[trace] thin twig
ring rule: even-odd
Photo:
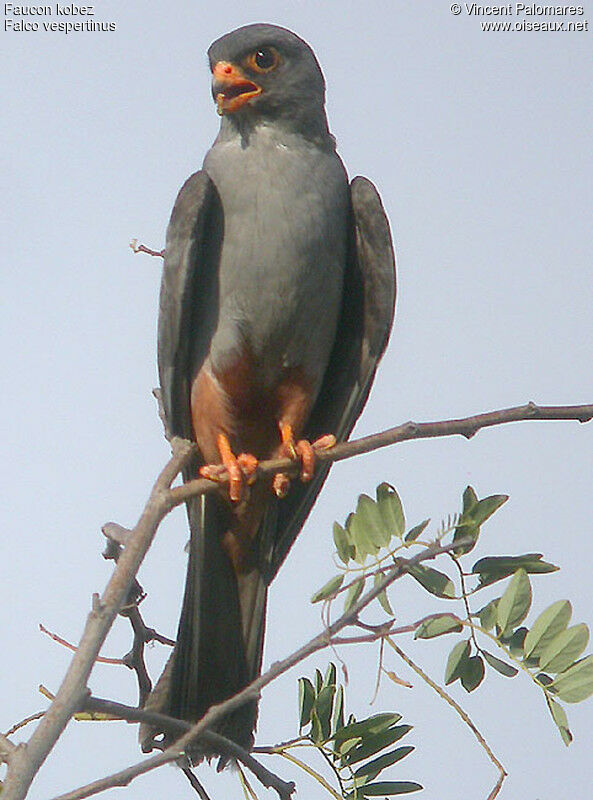
[[[464,710],[445,690],[434,681],[402,650],[389,638],[385,640],[390,646],[407,665],[444,700],[452,707],[474,734],[482,748],[484,749],[488,757],[500,773],[497,782],[488,796],[487,800],[494,800],[498,794],[507,775],[506,770],[495,755],[484,737]]]
[[[326,791],[330,794],[337,800],[343,800],[343,795],[338,794],[332,786],[327,782],[323,776],[307,764],[290,753],[283,750],[279,752],[279,755],[293,763],[320,783]]]
[[[237,765],[238,770],[239,778],[246,800],[258,800],[258,799],[245,774],[244,770],[242,769],[240,764]]]
[[[11,736],[20,729],[26,726],[26,725],[43,717],[46,712],[43,710],[30,715],[17,723],[16,723],[6,732],[5,736]]]
[[[158,251],[148,247],[142,244],[139,244],[137,239],[133,239],[130,243],[130,247],[135,254],[140,253],[144,253],[152,256],[164,258],[165,253],[164,249]]]
[[[189,782],[191,786],[197,793],[201,800],[210,800],[209,796],[201,783],[190,767],[186,766],[181,768]]]
[[[76,652],[77,646],[69,642],[57,634],[50,631],[41,623],[39,623],[39,630],[57,643],[73,652]],[[122,658],[113,658],[101,656],[97,656],[96,663],[115,665],[121,665],[124,663]]]

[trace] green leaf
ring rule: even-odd
[[[359,563],[364,563],[367,555],[376,555],[380,547],[374,543],[367,525],[362,517],[359,513],[351,513],[346,520],[346,529],[355,547],[355,560]],[[372,501],[368,498],[371,503]]]
[[[331,733],[331,726],[330,722],[333,708],[333,701],[335,693],[335,685],[327,685],[322,688],[317,697],[314,703],[313,710],[313,715],[317,715],[321,732],[321,737],[323,740],[328,739]]]
[[[571,603],[567,600],[561,600],[556,602],[544,610],[536,619],[531,629],[526,636],[524,644],[524,653],[526,657],[533,655],[537,657],[558,634],[565,630],[570,620],[572,609]]]
[[[402,746],[388,753],[378,757],[368,762],[364,765],[358,768],[354,774],[355,779],[370,775],[374,776],[372,780],[384,769],[401,760],[415,749],[413,746]]]
[[[540,668],[552,673],[562,673],[575,662],[585,649],[589,640],[589,631],[586,624],[582,623],[571,627],[557,635],[547,646],[540,655],[539,662]]]
[[[489,631],[495,626],[497,617],[497,606],[500,598],[496,598],[491,601],[485,606],[477,612],[477,616],[479,617],[481,626],[484,630]]]
[[[335,521],[333,524],[333,534],[334,542],[338,556],[343,563],[347,564],[350,559],[351,551],[351,547],[348,535],[345,529]]]
[[[459,555],[469,552],[475,544],[479,535],[479,527],[469,517],[471,510],[477,503],[477,496],[472,486],[468,486],[463,493],[462,513],[459,522],[454,531],[453,542],[459,541],[461,539],[468,539],[471,541],[456,549],[455,553]]]
[[[560,568],[548,562],[542,561],[543,555],[535,552],[516,556],[506,556],[486,557],[479,560],[473,565],[472,573],[479,574],[480,586],[486,586],[504,579],[513,574],[520,568],[531,574],[540,574],[556,571]]]
[[[320,744],[324,739],[321,723],[317,714],[314,707],[312,711],[311,722],[311,728],[309,734],[310,739],[316,744]]]
[[[439,597],[451,599],[455,598],[455,586],[449,577],[445,574],[433,568],[425,566],[424,564],[416,564],[408,568],[408,572],[430,593]]]
[[[460,632],[463,627],[459,619],[453,615],[443,615],[443,616],[428,618],[423,621],[416,630],[414,637],[416,639],[429,639],[449,633]]]
[[[462,668],[459,677],[462,685],[468,693],[473,691],[479,686],[483,679],[485,672],[483,660],[478,654],[469,658],[463,662]]]
[[[376,734],[364,736],[361,742],[348,753],[344,761],[350,766],[371,756],[383,749],[398,741],[412,729],[412,725],[400,725],[388,729]]]
[[[310,679],[303,677],[298,679],[299,699],[299,714],[300,720],[299,725],[301,729],[311,721],[311,713],[315,696],[315,691]]]
[[[358,788],[358,790],[364,797],[391,796],[409,793],[417,791],[423,788],[420,784],[414,782],[402,781],[386,781],[382,782],[367,784]]]
[[[472,487],[467,487],[463,497],[463,510],[454,534],[453,542],[469,538],[470,542],[457,549],[457,553],[468,553],[475,545],[480,533],[480,526],[508,500],[508,495],[494,495],[478,500]]]
[[[383,483],[376,489],[377,502],[378,508],[383,521],[384,528],[389,534],[389,539],[385,542],[385,546],[390,540],[393,536],[401,537],[405,530],[405,517],[401,501],[395,488],[387,483]]]
[[[518,669],[513,666],[508,664],[487,651],[482,649],[482,654],[489,665],[505,677],[515,677],[518,673]]]
[[[332,731],[334,732],[344,727],[344,690],[342,685],[338,685],[334,703],[334,709],[332,721]]]
[[[384,610],[389,616],[393,616],[393,611],[388,599],[387,594],[385,589],[376,597]],[[378,587],[378,584],[382,582],[384,577],[381,573],[376,573],[374,577],[374,588]]]
[[[359,496],[356,512],[356,516],[366,528],[367,534],[374,545],[378,548],[384,547],[390,542],[392,535],[392,531],[386,523],[384,516],[381,512],[379,504],[367,495],[363,494]]]
[[[344,756],[355,746],[361,741],[361,737],[356,737],[344,740],[337,748],[341,755]]]
[[[344,612],[348,611],[358,600],[362,593],[365,583],[366,578],[363,576],[353,582],[347,592],[344,603]]]
[[[336,686],[337,670],[335,665],[333,662],[329,662],[325,675],[323,679],[322,688],[328,686]]]
[[[469,512],[477,503],[478,499],[474,489],[471,485],[468,485],[464,491],[462,498],[462,513],[465,514]]]
[[[528,630],[526,627],[518,627],[512,634],[505,643],[506,643],[511,655],[517,658],[523,656],[524,650],[524,643]]]
[[[344,579],[344,575],[336,575],[327,582],[323,587],[313,594],[311,598],[311,603],[315,603],[335,597],[342,584]]]
[[[480,500],[473,506],[469,512],[469,514],[475,523],[480,526],[502,506],[509,499],[509,495],[492,495]]]
[[[562,706],[546,694],[546,701],[553,719],[559,730],[561,736],[566,746],[570,744],[573,739],[573,737],[568,726],[568,721],[566,713]]]
[[[419,538],[429,523],[431,519],[425,519],[420,523],[412,528],[405,536],[404,539],[405,542],[412,542]]]
[[[448,658],[445,671],[445,684],[448,685],[452,683],[460,677],[463,666],[469,657],[470,649],[470,640],[464,640],[456,644],[451,651]]]
[[[593,655],[589,655],[574,664],[565,671],[557,676],[551,684],[549,688],[554,690],[560,699],[566,702],[573,703],[580,702],[593,694]]]
[[[321,672],[318,668],[315,671],[315,689],[316,695],[320,693],[322,686],[323,688],[323,677]]]
[[[497,608],[497,622],[498,626],[503,633],[508,629],[512,629],[517,625],[527,616],[531,603],[532,595],[530,582],[527,574],[524,569],[519,569],[514,575],[499,602]]]
[[[345,726],[336,732],[333,738],[337,745],[341,741],[357,737],[364,737],[382,732],[401,720],[402,714],[385,712],[373,715],[363,720],[350,722]]]

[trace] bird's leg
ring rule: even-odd
[[[237,456],[233,453],[227,434],[219,433],[217,437],[217,446],[222,463],[217,465],[207,465],[200,468],[199,472],[201,476],[214,481],[219,480],[221,473],[227,471],[229,480],[229,495],[232,502],[241,500],[243,493],[243,484],[245,475],[249,479],[253,477],[257,470],[258,462],[254,455],[244,453]]]
[[[290,423],[280,422],[279,426],[282,443],[280,449],[280,454],[292,459],[301,461],[301,468],[300,477],[303,482],[311,481],[314,473],[316,458],[316,451],[331,448],[336,442],[334,435],[324,435],[312,443],[305,439],[295,440],[293,428]],[[273,487],[278,497],[285,497],[290,485],[290,478],[284,473],[279,473],[274,476]]]

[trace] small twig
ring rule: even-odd
[[[120,615],[128,618],[134,634],[131,650],[121,659],[116,662],[122,664],[135,672],[138,684],[139,700],[139,705],[143,706],[152,688],[152,682],[149,675],[144,658],[145,645],[149,642],[156,641],[173,647],[175,642],[146,626],[138,606],[146,596],[139,582],[135,578],[128,594],[126,605],[119,611]],[[104,523],[101,530],[109,542],[103,556],[117,562],[124,548],[130,540],[132,531],[114,522]]]
[[[20,729],[24,727],[31,722],[35,721],[43,717],[46,712],[43,710],[30,715],[17,723],[16,723],[7,731],[5,735],[8,736],[12,735]]]
[[[240,764],[237,764],[237,768],[239,776],[239,778],[246,800],[258,800],[258,799],[245,774],[244,770],[242,769]]]
[[[343,800],[343,795],[338,794],[332,786],[327,782],[323,776],[307,764],[290,753],[280,750],[279,755],[293,763],[320,783],[323,787],[336,800]]]
[[[346,797],[346,792],[343,779],[338,769],[330,757],[321,746],[316,748],[323,758],[331,771],[333,772],[341,792],[342,797]]]
[[[39,630],[54,641],[73,652],[77,651],[77,646],[64,639],[57,634],[50,631],[41,623],[39,623]],[[98,656],[95,662],[100,663],[114,665],[121,665],[125,662],[120,658],[109,658],[111,657]]]
[[[384,638],[381,638],[380,641],[379,654],[379,658],[377,668],[377,672],[375,686],[372,698],[369,704],[373,705],[379,694],[381,680],[381,676],[383,669]]]
[[[482,652],[477,640],[472,622],[472,616],[469,604],[465,576],[462,567],[458,559],[454,553],[448,553],[449,556],[453,562],[459,574],[462,597],[466,613],[466,618],[470,628],[470,636],[477,651]]]
[[[201,783],[190,767],[186,766],[181,768],[189,782],[191,786],[195,791],[201,800],[210,800],[209,796]]]
[[[164,258],[165,250],[163,249],[159,251],[149,248],[142,244],[138,244],[138,239],[133,239],[130,243],[130,247],[134,253],[144,253],[152,256]]]
[[[421,679],[429,686],[444,700],[452,707],[474,734],[478,741],[490,760],[500,773],[497,782],[488,796],[487,800],[494,800],[498,794],[507,775],[506,770],[495,755],[484,737],[475,725],[469,716],[457,702],[440,686],[434,681],[403,651],[389,638],[385,640],[390,646]]]

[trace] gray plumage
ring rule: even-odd
[[[221,62],[239,65],[262,92],[235,112],[223,114],[220,134],[205,159],[203,169],[190,177],[178,195],[168,228],[159,317],[159,372],[167,421],[173,434],[194,438],[190,397],[195,376],[204,369],[217,380],[245,353],[250,354],[254,385],[265,401],[291,370],[300,370],[310,381],[311,405],[301,434],[312,440],[328,432],[343,440],[349,435],[365,403],[391,328],[395,299],[394,259],[388,223],[375,187],[363,177],[348,183],[324,114],[324,79],[311,48],[291,32],[271,25],[251,25],[228,34],[210,46],[209,55],[212,70]],[[236,524],[235,509],[222,495],[209,495],[188,503],[191,541],[186,589],[175,652],[146,707],[194,721],[212,705],[237,692],[258,674],[261,664],[267,586],[280,567],[314,503],[330,467],[325,463],[308,484],[295,483],[284,500],[267,491],[263,515],[253,536],[254,564],[245,574],[235,574],[222,544],[224,534]],[[251,702],[225,719],[219,730],[245,747],[250,747],[258,706]],[[277,53],[277,66],[259,74],[244,67],[251,53]],[[232,443],[239,453],[248,437],[238,424]],[[153,746],[155,731],[144,727],[141,734],[145,750]],[[194,478],[201,459],[184,476]]]

